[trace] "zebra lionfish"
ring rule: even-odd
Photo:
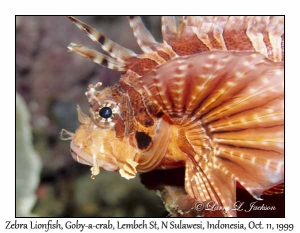
[[[284,176],[284,17],[268,16],[229,17],[225,16],[183,17],[177,27],[174,17],[162,17],[162,29],[163,43],[157,42],[144,25],[140,17],[132,16],[127,18],[138,44],[144,53],[138,54],[114,42],[90,26],[73,17],[68,18],[103,49],[108,56],[78,44],[71,43],[68,48],[102,66],[123,73],[117,85],[103,89],[100,82],[95,85],[90,84],[85,93],[90,105],[89,116],[83,113],[78,105],[79,128],[73,133],[63,130],[71,140],[71,153],[74,159],[81,163],[91,166],[92,179],[100,172],[100,168],[111,171],[118,171],[122,177],[129,179],[134,178],[136,174],[158,169],[168,169],[185,166],[185,188],[188,195],[201,202],[212,200],[218,205],[226,208],[226,216],[236,216],[235,211],[231,208],[236,200],[236,184],[237,180],[254,198],[259,199],[262,193],[283,182]]]

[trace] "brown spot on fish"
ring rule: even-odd
[[[138,146],[138,148],[143,150],[148,148],[150,144],[152,141],[151,137],[147,134],[143,132],[136,132],[135,136]]]
[[[99,43],[103,45],[105,41],[105,37],[102,35],[100,35],[99,40],[98,38]]]

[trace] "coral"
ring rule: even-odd
[[[31,215],[31,210],[36,201],[36,197],[35,192],[39,182],[40,173],[41,169],[41,163],[40,158],[33,147],[32,140],[30,121],[30,116],[26,104],[20,95],[17,92],[16,97],[16,216],[20,217],[25,216]]]

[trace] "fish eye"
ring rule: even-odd
[[[99,111],[99,115],[103,118],[107,119],[111,117],[113,113],[111,108],[106,106],[102,107]]]
[[[114,126],[117,118],[116,115],[120,114],[119,113],[119,108],[118,104],[111,100],[103,100],[100,102],[101,101],[98,102],[99,104],[96,109],[90,108],[90,112],[93,117],[92,117],[96,125],[102,128],[110,128]]]

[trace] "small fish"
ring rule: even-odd
[[[129,179],[134,178],[136,174],[158,169],[169,169],[185,166],[185,188],[188,195],[201,202],[211,200],[225,209],[227,216],[236,216],[236,212],[231,208],[236,200],[236,184],[237,180],[257,200],[264,193],[272,194],[271,188],[284,182],[284,18],[275,16],[230,16],[183,17],[177,27],[175,17],[162,17],[162,29],[163,43],[157,42],[144,25],[140,17],[131,16],[127,18],[143,54],[138,54],[113,42],[95,29],[73,17],[68,18],[103,49],[108,55],[71,42],[68,49],[90,59],[99,65],[122,72],[119,82],[111,87],[101,88],[101,81],[95,85],[90,84],[85,93],[90,104],[89,115],[84,114],[78,105],[79,127],[74,134],[63,129],[62,134],[71,140],[71,154],[77,162],[91,166],[92,178],[99,174],[100,168],[111,171],[118,171],[122,177]]]

